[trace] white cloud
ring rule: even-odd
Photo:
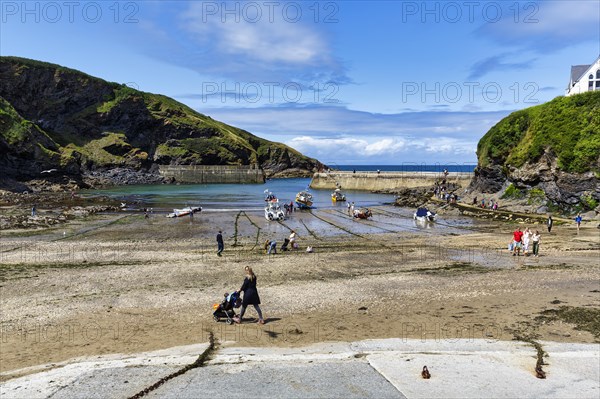
[[[266,62],[281,62],[290,64],[309,65],[324,59],[322,55],[327,52],[327,46],[316,33],[303,26],[296,24],[291,24],[280,21],[271,23],[267,22],[251,24],[246,22],[234,23],[224,23],[212,24],[212,28],[216,28],[214,35],[220,43],[221,51],[255,59]],[[191,24],[191,30],[195,24]]]
[[[402,162],[475,162],[476,157],[475,153],[477,142],[492,126],[509,113],[508,111],[490,112],[408,112],[396,114],[376,114],[352,110],[342,107],[318,107],[283,108],[279,107],[250,109],[236,108],[213,109],[208,113],[214,118],[247,130],[261,137],[276,141],[281,141],[305,154],[327,163],[347,164],[358,163],[391,164]]]
[[[243,2],[210,2],[211,7],[208,12],[206,2],[192,2],[180,16],[180,23],[183,35],[181,39],[194,49],[202,49],[195,57],[188,59],[190,65],[205,73],[239,79],[245,82],[289,82],[294,81],[311,82],[317,77],[323,82],[330,80],[345,82],[349,80],[344,73],[343,68],[333,56],[327,37],[318,25],[304,20],[297,21],[286,19],[281,11],[281,7],[270,15],[268,3],[252,3],[261,9],[262,16],[254,22],[255,14],[244,11]],[[225,9],[232,11],[228,14]]]
[[[526,46],[533,51],[542,52],[551,50],[555,51],[561,48],[579,44],[583,41],[600,41],[600,2],[585,0],[572,0],[570,1],[550,1],[506,3],[503,12],[504,17],[500,21],[487,23],[481,30],[484,34],[489,35],[498,42],[517,47]]]

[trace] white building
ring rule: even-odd
[[[600,55],[592,65],[576,65],[571,67],[571,72],[570,81],[566,91],[566,96],[583,93],[589,91],[593,91],[595,90],[600,91]]]

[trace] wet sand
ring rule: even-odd
[[[297,212],[282,223],[265,221],[261,211],[204,211],[193,218],[169,219],[155,213],[149,220],[138,213],[117,213],[93,216],[41,231],[3,231],[0,243],[0,307],[1,311],[0,372],[60,361],[79,356],[146,351],[206,341],[210,331],[221,341],[235,341],[242,346],[299,346],[315,342],[344,341],[392,337],[442,340],[459,338],[518,339],[591,343],[600,340],[600,330],[554,317],[553,310],[567,309],[576,315],[589,310],[597,319],[600,309],[600,236],[595,224],[585,224],[578,236],[573,225],[557,226],[550,235],[542,227],[541,257],[511,257],[506,250],[514,224],[441,215],[439,222],[422,227],[414,223],[410,210],[385,206],[373,208],[374,218],[366,222],[349,218],[343,208]],[[238,289],[243,279],[243,266],[252,265],[257,275],[263,311],[268,321],[263,327],[254,323],[255,311],[249,307],[245,324],[231,326],[212,320],[212,304],[221,300],[224,292]],[[266,256],[261,243],[274,238],[281,244],[292,228],[298,232],[301,250]],[[215,234],[220,229],[224,230],[225,248],[224,257],[216,257]],[[309,244],[316,251],[310,254],[303,251]]]

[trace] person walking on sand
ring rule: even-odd
[[[239,324],[242,322],[246,309],[248,305],[253,305],[258,315],[258,324],[265,324],[260,306],[260,298],[256,287],[257,279],[251,267],[247,266],[245,268],[246,275],[243,283],[239,291],[244,293],[243,294],[242,304],[239,316],[234,317],[234,321]]]
[[[36,205],[35,203],[32,207],[31,212],[31,216],[34,217],[36,216],[37,210]]]
[[[523,231],[522,242],[523,251],[525,256],[529,256],[529,246],[531,234],[530,228],[526,228],[524,232]]]
[[[553,220],[551,215],[549,215],[547,221],[547,227],[548,233],[550,233],[552,229],[553,225]]]
[[[533,249],[533,253],[534,257],[538,257],[539,251],[539,247],[541,239],[541,236],[538,230],[536,230],[534,234],[532,236]]]
[[[218,247],[217,252],[217,256],[222,256],[222,253],[224,249],[224,244],[221,230],[219,230],[217,236],[216,235],[217,247]]]
[[[581,221],[582,223],[582,218],[580,214],[581,213],[578,213],[575,219],[576,224],[577,228],[577,234],[579,234],[580,227]]]
[[[350,216],[353,216],[354,214],[355,203],[353,202],[352,201],[350,208]]]
[[[295,231],[296,230],[291,230],[291,234],[289,236],[289,242],[291,249],[297,248],[296,247],[296,239],[297,235]]]
[[[520,255],[520,251],[522,246],[522,242],[523,232],[522,232],[520,227],[519,226],[515,232],[513,232],[513,256],[515,256]]]

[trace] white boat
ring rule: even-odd
[[[418,210],[414,213],[414,219],[421,222],[431,222],[435,221],[436,214],[435,213],[430,211],[426,208],[421,207],[421,208],[416,209]]]
[[[265,209],[265,218],[268,220],[280,220],[280,221],[285,219],[285,214],[283,210],[282,210],[278,200],[274,199],[275,200],[268,201],[266,206]]]
[[[203,209],[200,207],[185,207],[187,208],[177,209],[173,209],[172,213],[167,214],[167,217],[172,218],[180,217],[188,215],[199,212]]]

